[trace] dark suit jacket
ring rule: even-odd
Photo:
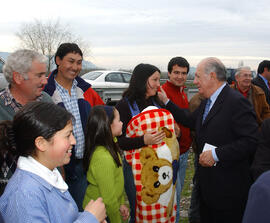
[[[179,122],[191,128],[195,128],[196,132],[196,138],[199,151],[201,152],[206,142],[217,147],[216,152],[219,159],[216,166],[208,168],[199,165],[198,171],[198,175],[201,197],[208,206],[215,209],[223,210],[237,208],[243,208],[245,204],[248,195],[248,191],[251,184],[250,165],[250,157],[254,155],[256,149],[257,139],[257,131],[258,127],[254,111],[248,100],[243,97],[240,93],[232,89],[227,84],[220,93],[213,106],[209,112],[203,124],[202,123],[202,118],[206,103],[206,99],[202,102],[198,109],[191,113],[187,110],[178,107],[171,102],[167,104],[166,108],[171,111],[177,122]]]
[[[263,79],[258,75],[257,76],[257,77],[252,80],[252,83],[258,86],[264,91],[266,98],[268,104],[270,105],[270,92],[265,83]]]
[[[253,184],[250,190],[247,204],[245,212],[242,223],[269,223],[270,221],[270,215],[269,211],[270,201],[270,171],[267,171],[259,177],[257,181]]]
[[[255,156],[254,161],[252,165],[252,174],[255,181],[260,175],[268,170],[270,170],[270,136],[269,138],[270,130],[270,118],[265,120],[264,120],[261,126],[260,136],[259,141],[258,147]]]

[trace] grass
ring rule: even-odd
[[[192,180],[194,173],[194,153],[192,152],[189,153],[188,161],[188,165],[187,165],[185,181],[183,190],[181,194],[181,199],[180,212],[181,210],[180,217],[180,221],[178,222],[185,223],[189,223],[188,217],[186,217],[187,215],[190,203],[190,200],[192,188]],[[181,213],[183,213],[182,216],[181,217]],[[184,213],[185,216],[183,216]]]

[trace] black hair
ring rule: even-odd
[[[112,115],[108,116],[105,107],[107,106],[99,105],[92,108],[87,122],[85,134],[85,150],[83,160],[83,165],[85,173],[87,173],[91,160],[93,154],[97,146],[104,146],[110,153],[116,163],[118,167],[122,165],[118,155],[120,152],[118,145],[114,140],[111,129],[111,125],[114,119],[114,112],[109,113]],[[113,107],[113,111],[116,109]]]
[[[180,67],[187,67],[187,73],[189,72],[190,66],[188,62],[185,58],[181,57],[175,57],[171,59],[168,64],[168,72],[171,73],[174,65],[178,65]]]
[[[264,72],[264,68],[265,68],[269,69],[267,70],[270,71],[270,61],[269,60],[265,60],[261,62],[258,67],[257,72],[258,74],[262,74]]]
[[[56,62],[56,57],[59,57],[61,60],[69,53],[79,54],[82,58],[83,56],[83,54],[81,50],[77,44],[73,43],[62,43],[58,48],[55,54],[55,59],[54,57],[55,63],[58,66]]]
[[[134,101],[143,106],[145,105],[146,101],[147,84],[148,78],[152,75],[157,71],[157,72],[161,73],[159,69],[155,66],[150,64],[145,64],[141,63],[135,67],[133,71],[128,89],[123,93],[123,97],[126,97],[132,105]],[[162,105],[162,103],[159,99],[157,95],[149,97],[155,99],[153,100],[161,105]]]
[[[0,161],[2,161],[7,157],[13,157],[14,160],[19,156],[35,155],[36,148],[35,143],[35,139],[40,136],[41,136],[47,140],[50,140],[55,134],[57,132],[61,130],[71,121],[73,116],[67,111],[63,108],[52,103],[46,102],[31,102],[26,105],[19,111],[15,115],[13,121],[4,121],[0,123]]]

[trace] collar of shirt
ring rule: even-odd
[[[15,102],[18,106],[22,107],[22,105],[16,101],[14,97],[12,95],[10,91],[9,86],[7,86],[0,94],[0,95],[3,99],[6,107],[7,106],[9,105],[13,102]]]
[[[63,193],[68,190],[68,185],[66,184],[56,167],[53,171],[52,171],[40,163],[32,157],[30,156],[26,157],[20,156],[18,160],[17,165],[18,168],[32,173],[37,175],[53,186],[58,189]]]
[[[246,91],[242,91],[239,87],[239,86],[237,83],[237,88],[240,93],[246,98],[247,98],[249,94],[248,94],[250,90],[251,87],[249,87]]]
[[[209,112],[210,111],[216,100],[222,90],[226,85],[226,81],[223,85],[222,83],[222,87],[221,85],[210,97],[211,103],[209,108]]]
[[[62,84],[61,86],[55,79],[56,87],[60,92],[61,93],[65,93],[69,91],[63,87],[62,88]],[[71,89],[76,89],[77,85],[77,83],[78,83],[76,79],[74,79],[72,83],[72,85]]]
[[[178,90],[182,93],[186,87],[185,85],[181,86],[177,86],[173,84],[170,80],[167,80],[168,84],[170,87]]]
[[[12,95],[10,91],[9,86],[7,86],[4,90],[0,92],[0,97],[2,97],[4,101],[5,105],[6,106],[11,105],[13,108],[14,106],[19,109],[22,108],[22,105],[18,102],[16,100]],[[37,101],[41,101],[43,96],[42,94],[35,100]],[[16,110],[15,108],[14,110]]]
[[[268,81],[265,77],[260,74],[258,74],[263,80],[265,83],[268,89],[269,89]]]

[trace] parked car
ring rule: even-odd
[[[122,98],[122,94],[124,90],[128,88],[132,73],[122,71],[118,71],[99,70],[97,70],[99,71],[92,71],[85,74],[81,76],[84,80],[91,84],[93,89],[99,94],[105,103],[110,104],[115,104]]]
[[[4,76],[2,69],[3,69],[4,62],[0,57],[0,89],[5,88],[8,84]]]
[[[5,78],[3,73],[0,73],[0,90],[6,87],[8,84]]]

